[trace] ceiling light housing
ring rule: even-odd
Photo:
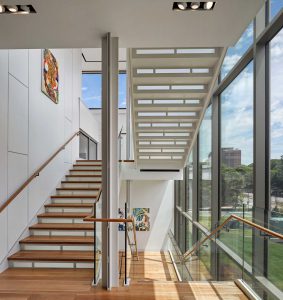
[[[33,13],[37,13],[32,5],[0,5],[0,14],[18,14],[27,15]]]
[[[12,13],[16,13],[18,10],[18,6],[16,5],[7,5],[6,7],[9,12]]]
[[[173,8],[171,9],[178,11],[210,11],[214,9],[216,2],[212,1],[201,2],[197,1],[192,1],[194,2],[173,2]]]

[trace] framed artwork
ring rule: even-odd
[[[149,231],[150,229],[150,209],[148,208],[133,208],[133,216],[135,221],[136,231]]]
[[[54,103],[58,104],[59,100],[59,69],[57,60],[49,49],[44,49],[42,52],[42,75],[41,86],[42,92],[50,98]]]

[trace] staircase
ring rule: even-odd
[[[129,50],[129,65],[128,74],[130,91],[135,159],[138,168],[149,169],[183,169],[195,140],[206,109],[212,97],[213,89],[218,77],[219,71],[225,52],[225,48],[146,48],[140,49],[134,48]]]
[[[93,268],[94,260],[93,244],[94,240],[93,224],[83,222],[83,218],[92,214],[93,206],[97,199],[99,191],[101,187],[101,161],[93,160],[78,160],[57,190],[56,195],[51,196],[51,203],[45,205],[45,212],[37,216],[38,223],[29,227],[30,236],[20,241],[20,251],[8,257],[9,267],[14,268]]]

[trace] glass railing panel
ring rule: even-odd
[[[95,249],[96,261],[94,270],[95,272],[95,277],[94,279],[97,284],[100,279],[101,275],[102,261],[102,223],[100,222],[96,222],[94,223],[95,229]],[[96,204],[95,213],[96,218],[102,218],[102,193],[99,200],[100,201]]]

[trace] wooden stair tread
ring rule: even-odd
[[[102,164],[75,164],[72,166],[81,167],[86,167],[84,166],[93,167],[102,167]]]
[[[66,175],[66,177],[101,177],[101,175]]]
[[[47,213],[43,213],[38,215],[38,218],[83,218],[89,216],[89,213],[73,212],[63,212],[65,213],[59,212],[49,212]]]
[[[101,181],[61,181],[62,184],[67,184],[71,183],[71,184],[73,183],[78,184],[82,183],[83,184],[98,184],[103,182]]]
[[[20,241],[21,244],[58,244],[62,245],[71,244],[88,244],[92,245],[94,242],[94,237],[88,236],[89,237],[81,236],[30,236]]]
[[[90,198],[94,198],[93,199],[97,198],[97,195],[55,195],[51,196],[52,200],[54,198],[88,198],[86,199]]]
[[[70,172],[102,172],[102,170],[92,169],[70,169]]]
[[[76,191],[97,191],[101,188],[78,188],[74,187],[76,188],[58,188],[55,190],[61,191],[65,190]]]
[[[52,250],[54,251],[48,251],[34,250],[28,251],[22,250],[8,257],[8,260],[15,260],[20,261],[18,260],[24,261],[22,260],[28,261],[32,260],[33,261],[70,261],[89,262],[93,262],[94,260],[94,255],[93,251],[58,251]]]
[[[102,160],[76,160],[76,162],[102,162]]]
[[[29,229],[34,230],[76,230],[80,230],[84,231],[85,230],[89,230],[93,231],[94,227],[93,224],[89,223],[46,223],[39,223],[29,227]]]
[[[69,203],[52,203],[50,204],[46,204],[45,207],[50,208],[50,207],[54,208],[58,207],[59,208],[67,207],[65,208],[92,208],[93,206],[93,204],[91,203],[73,203],[75,204]]]

